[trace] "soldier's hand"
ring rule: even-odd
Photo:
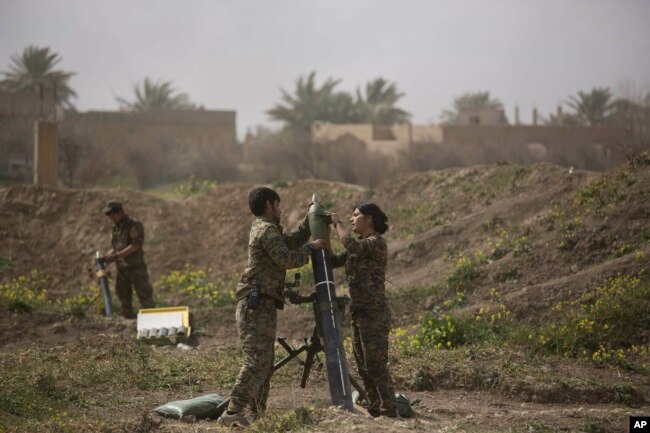
[[[330,219],[331,222],[335,228],[337,224],[342,222],[342,221],[337,213],[333,212],[328,212]]]
[[[317,239],[309,244],[310,248],[313,250],[319,250],[323,249],[327,247],[327,243],[325,240],[321,239]]]

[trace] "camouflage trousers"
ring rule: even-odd
[[[273,373],[274,354],[277,320],[277,312],[274,299],[262,295],[256,310],[248,309],[248,299],[244,298],[238,302],[236,310],[236,320],[242,348],[243,360],[236,382],[230,396],[228,411],[239,412],[249,405],[253,416],[260,415],[265,411],[270,385],[270,380]]]
[[[383,311],[360,310],[352,313],[353,351],[357,366],[367,394],[369,406],[369,412],[379,414],[380,410],[387,414],[395,414],[396,408],[394,386],[388,368],[388,337],[390,329],[390,313]]]
[[[127,268],[118,268],[117,272],[115,288],[118,297],[122,307],[122,313],[124,317],[130,318],[134,317],[132,301],[133,288],[135,290],[141,306],[144,308],[154,308],[155,304],[153,298],[153,288],[149,281],[149,276],[145,265]]]

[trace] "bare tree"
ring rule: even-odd
[[[89,146],[89,139],[77,136],[66,136],[61,138],[59,144],[61,169],[63,170],[64,182],[68,187],[73,187],[76,173],[80,162],[87,153]]]

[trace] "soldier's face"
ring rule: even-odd
[[[372,231],[373,229],[370,216],[363,215],[356,207],[350,220],[352,227],[353,232],[358,234],[365,235]]]
[[[122,219],[123,216],[123,212],[121,211],[117,212],[111,212],[106,215],[111,219],[111,221],[115,224],[119,224]]]

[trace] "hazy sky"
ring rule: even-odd
[[[116,110],[115,95],[130,98],[133,84],[147,76],[170,81],[207,109],[236,109],[239,135],[258,124],[280,125],[269,121],[265,111],[280,100],[280,87],[292,91],[295,79],[315,69],[319,85],[327,77],[342,78],[340,89],[349,91],[379,75],[397,83],[406,95],[399,105],[412,113],[414,123],[438,122],[441,111],[451,105],[453,98],[467,91],[489,91],[504,103],[507,116],[513,121],[514,105],[519,104],[525,122],[534,106],[546,115],[571,94],[597,86],[608,86],[617,91],[623,83],[633,83],[637,88],[650,89],[650,0],[547,0],[531,1],[334,0],[320,1],[298,0],[204,0],[148,0],[0,0],[0,70],[6,70],[10,55],[21,51],[28,45],[49,46],[64,57],[60,68],[78,72],[70,83],[79,95],[75,103],[79,110]]]

